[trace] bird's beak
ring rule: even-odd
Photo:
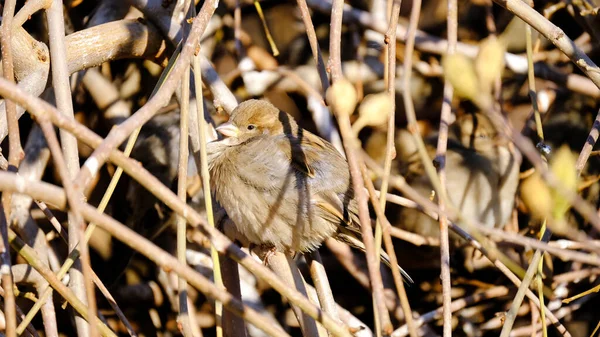
[[[230,122],[229,122],[222,124],[215,129],[224,136],[226,137],[230,137],[234,138],[238,136],[239,130],[237,127]]]

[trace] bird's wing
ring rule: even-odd
[[[285,154],[293,167],[298,172],[304,174],[310,187],[312,204],[318,207],[321,216],[334,223],[339,223],[353,231],[359,233],[356,203],[352,187],[347,163],[335,147],[325,140],[303,129],[299,129],[295,134],[278,136],[276,143],[281,152]]]
[[[326,171],[329,167],[336,166],[338,168],[347,170],[347,165],[345,168],[340,166],[345,166],[345,161],[338,151],[328,142],[321,138],[299,127],[297,131],[290,134],[283,134],[276,137],[276,145],[288,158],[292,166],[298,171],[304,174],[309,178],[314,178],[319,171]],[[325,176],[332,172],[322,172]]]
[[[312,203],[319,209],[319,216],[331,222],[340,224],[338,232],[348,232],[347,234],[359,237],[361,236],[360,225],[354,200],[348,200],[344,206],[344,203],[336,193],[329,191],[322,191],[312,196],[311,199]]]

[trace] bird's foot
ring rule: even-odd
[[[251,252],[252,252],[256,255],[262,260],[264,265],[268,267],[268,262],[271,257],[277,252],[277,250],[274,246],[268,245],[262,245],[250,244],[249,248]]]
[[[264,266],[268,266],[269,262],[269,259],[273,256],[274,256],[277,251],[275,247],[271,247],[267,248],[263,261]]]

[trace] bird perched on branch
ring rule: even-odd
[[[252,244],[271,247],[288,254],[309,252],[318,248],[325,239],[332,237],[364,251],[358,216],[358,206],[354,194],[347,162],[329,142],[301,128],[291,116],[264,100],[251,100],[241,103],[232,113],[229,121],[216,129],[227,138],[209,143],[207,149],[212,190],[216,199],[234,222],[239,232]],[[382,260],[389,265],[388,255],[382,255]],[[406,278],[411,279],[402,271]]]
[[[509,141],[501,137],[485,114],[464,114],[452,125],[445,162],[446,186],[448,196],[453,205],[467,218],[477,221],[489,227],[504,225],[508,220],[514,208],[515,195],[519,181],[520,153],[509,150]],[[427,236],[439,237],[439,223],[427,215],[415,209],[402,209],[396,226]],[[427,198],[433,194],[433,188],[424,170],[418,154],[414,153],[402,159],[402,172],[410,186]],[[428,152],[431,158],[435,157],[437,140],[437,136],[426,140]],[[455,244],[459,242],[455,235]]]

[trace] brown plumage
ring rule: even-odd
[[[505,225],[513,210],[516,191],[519,181],[520,154],[509,150],[508,141],[500,137],[487,117],[481,114],[469,114],[460,117],[453,126],[451,131],[445,165],[448,196],[452,203],[469,219],[476,220],[489,227]],[[397,225],[405,229],[428,236],[439,236],[439,223],[416,209],[404,209],[401,213]],[[424,172],[418,155],[414,154],[404,159],[404,173],[410,185],[424,196],[430,196],[433,188]],[[435,157],[435,147],[437,143],[437,137],[426,140],[431,158]]]
[[[239,232],[251,243],[264,246],[271,246],[284,253],[308,252],[318,248],[325,239],[332,237],[364,251],[364,246],[361,240],[357,205],[352,188],[347,162],[329,142],[299,127],[292,117],[266,101],[250,100],[240,104],[231,114],[230,120],[216,129],[228,138],[208,144],[209,166],[213,194],[235,224]],[[389,264],[388,256],[382,255],[382,259]]]

